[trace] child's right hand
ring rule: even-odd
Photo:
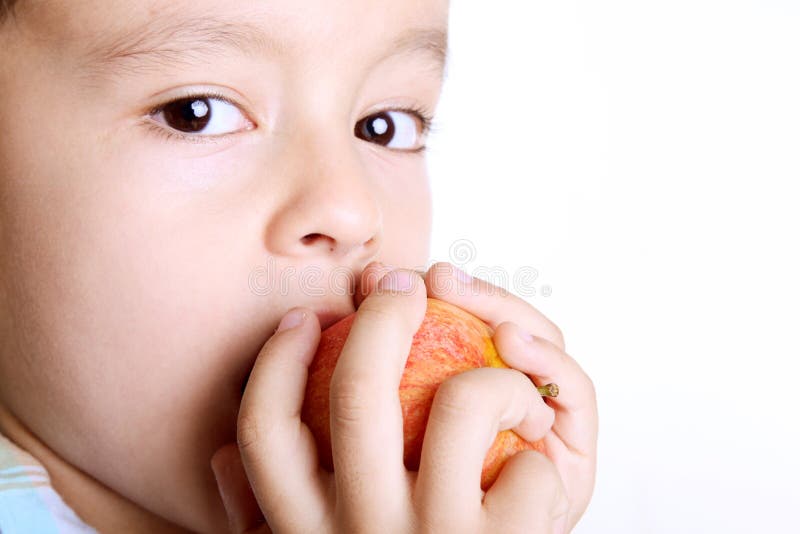
[[[484,497],[480,489],[480,474],[485,454],[497,431],[512,428],[529,441],[540,439],[553,423],[554,415],[525,375],[513,369],[476,369],[450,378],[438,390],[429,419],[422,464],[436,467],[411,473],[403,465],[402,413],[397,392],[413,336],[422,321],[426,306],[426,291],[422,279],[413,271],[397,270],[384,277],[358,308],[358,313],[334,373],[331,386],[332,445],[335,470],[332,474],[319,467],[313,436],[300,419],[308,368],[319,342],[320,326],[315,314],[308,309],[300,325],[279,331],[265,344],[250,375],[238,416],[238,451],[234,444],[219,450],[212,461],[233,532],[355,532],[531,532],[540,533],[565,532],[568,505],[562,481],[550,459],[532,450],[516,454]]]

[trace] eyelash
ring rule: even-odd
[[[420,106],[407,106],[409,107],[393,108],[386,108],[373,113],[378,113],[390,111],[398,111],[408,113],[417,117],[421,124],[421,137],[426,138],[429,133],[434,130],[434,118],[432,113],[426,109]],[[413,150],[403,151],[398,151],[415,154],[423,152],[427,149],[427,144],[423,144],[418,148]]]
[[[214,143],[220,140],[242,132],[236,132],[211,136],[206,136],[194,134],[185,134],[147,119],[145,123],[149,130],[165,141],[183,141],[198,144]],[[437,129],[432,113],[422,106],[409,106],[405,107],[390,107],[374,110],[369,116],[389,111],[402,112],[413,115],[420,121],[421,127],[420,135],[424,137]],[[153,108],[148,112],[147,117],[152,117],[163,110],[166,105],[181,99],[201,98],[216,99],[241,108],[238,104],[220,93],[211,91],[202,93],[188,93],[172,99]],[[426,144],[414,150],[397,150],[389,149],[395,152],[408,153],[418,153],[426,150]]]
[[[373,110],[370,114],[365,116],[361,119],[382,113],[391,111],[407,113],[414,116],[420,121],[421,128],[420,136],[424,138],[431,132],[438,129],[433,116],[427,109],[421,106],[416,106],[394,107],[390,106]],[[385,148],[393,153],[404,154],[418,154],[424,152],[427,148],[427,144],[423,144],[415,149],[399,149]]]
[[[186,134],[149,120],[145,122],[149,130],[157,135],[162,139],[166,141],[171,141],[175,140],[184,141],[195,144],[203,144],[214,143],[229,136],[239,132],[209,136]],[[177,100],[197,98],[204,98],[220,100],[241,109],[241,106],[227,97],[217,92],[210,91],[199,93],[188,93],[177,96],[153,108],[148,112],[147,117],[150,118],[162,111],[169,104]]]

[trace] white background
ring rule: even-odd
[[[503,267],[510,275],[534,267],[539,277],[523,284],[529,301],[563,328],[569,353],[580,362],[596,383],[600,415],[599,470],[593,501],[575,533],[719,533],[800,532],[800,433],[798,420],[800,369],[800,258],[798,254],[800,155],[800,0],[621,0],[495,1],[453,0],[449,73],[429,153],[435,208],[432,260],[454,260],[453,254],[472,256],[465,269]]]

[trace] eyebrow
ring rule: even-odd
[[[275,56],[286,55],[289,51],[286,44],[268,35],[263,28],[245,21],[228,21],[203,17],[151,21],[141,26],[127,30],[119,35],[103,38],[92,43],[82,62],[83,69],[90,79],[95,81],[138,75],[149,72],[155,72],[172,67],[200,65],[213,57],[224,57],[234,51],[246,56]],[[384,53],[376,57],[375,64],[394,56],[419,54],[427,57],[439,73],[443,73],[446,66],[448,54],[448,42],[447,33],[443,28],[410,28],[396,37]]]

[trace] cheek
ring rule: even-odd
[[[429,259],[429,253],[432,219],[431,193],[424,158],[414,158],[388,179],[382,182],[380,193],[382,197],[384,239],[379,259],[390,264],[412,267],[425,268]]]
[[[94,198],[98,204],[83,202],[64,193],[58,209],[22,212],[11,227],[8,246],[15,251],[16,261],[3,270],[14,281],[11,307],[17,315],[15,321],[26,347],[50,365],[56,363],[62,371],[42,376],[41,380],[52,380],[48,387],[68,389],[73,395],[103,387],[111,400],[137,398],[160,381],[170,381],[187,357],[187,349],[201,344],[202,339],[193,339],[200,325],[212,322],[214,313],[224,313],[224,301],[219,299],[216,268],[199,250],[193,236],[167,224],[158,214],[125,205],[101,194]],[[158,373],[144,371],[158,368]],[[219,307],[207,306],[214,301]]]
[[[185,195],[170,195],[142,184],[151,169],[126,167],[110,176],[103,163],[89,164],[66,163],[39,166],[39,184],[21,181],[3,206],[3,247],[15,253],[0,257],[0,269],[9,288],[7,307],[12,312],[14,344],[25,350],[25,358],[0,358],[0,389],[12,396],[8,405],[32,431],[64,458],[121,493],[157,508],[170,500],[148,492],[153,480],[137,479],[119,470],[120,458],[144,478],[159,473],[181,473],[180,481],[198,492],[205,491],[207,460],[218,446],[235,439],[235,416],[239,403],[242,380],[272,320],[266,316],[271,305],[253,295],[248,286],[248,273],[257,263],[258,220],[237,214],[235,202],[213,204],[189,201]],[[40,199],[59,199],[45,205]]]
[[[143,186],[150,169],[112,166],[82,158],[81,164],[62,157],[59,162],[38,162],[37,180],[19,181],[3,206],[3,246],[15,254],[0,257],[2,276],[9,282],[8,307],[13,314],[15,344],[25,351],[25,369],[2,369],[4,377],[23,375],[29,391],[45,391],[49,394],[27,399],[23,390],[18,391],[19,412],[37,433],[80,465],[90,465],[99,447],[120,451],[137,441],[142,432],[164,433],[164,421],[174,421],[168,432],[197,435],[198,413],[204,414],[203,424],[227,421],[238,400],[242,375],[260,334],[250,327],[265,320],[246,305],[255,299],[248,289],[248,242],[231,240],[231,236],[251,233],[257,240],[259,232],[242,227],[242,220],[221,209],[216,211],[201,203],[177,202],[182,196]],[[84,435],[98,435],[96,443],[87,444]],[[109,176],[107,168],[126,170]]]

